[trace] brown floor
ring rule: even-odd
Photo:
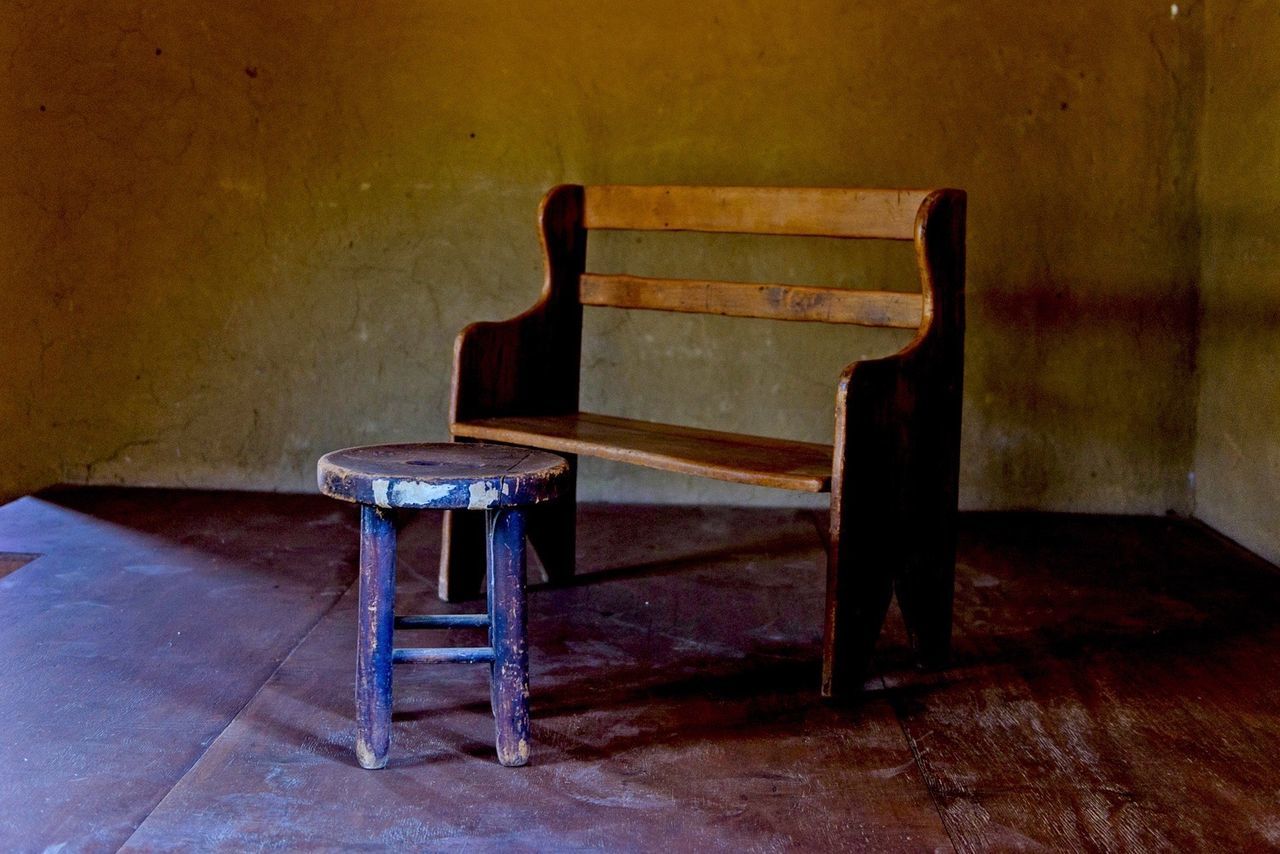
[[[582,513],[579,581],[567,587],[531,591],[535,752],[530,768],[504,770],[493,761],[484,667],[398,667],[392,762],[386,771],[362,771],[352,758],[354,512],[312,497],[135,490],[77,490],[24,499],[0,511],[0,850],[344,849],[521,850],[1254,850],[1280,844],[1280,573],[1195,524],[1159,519],[1000,514],[964,516],[957,588],[956,666],[943,674],[916,674],[907,667],[897,624],[883,644],[882,672],[857,708],[828,708],[816,696],[822,586],[820,518],[803,511],[588,506]],[[402,535],[401,611],[445,611],[431,594],[439,526],[424,515]]]

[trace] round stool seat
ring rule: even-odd
[[[317,472],[320,492],[333,498],[384,508],[470,510],[525,506],[557,498],[570,469],[564,459],[546,452],[504,445],[459,443],[434,443],[430,444],[392,444],[357,447],[329,452],[319,460]]]

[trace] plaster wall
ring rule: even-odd
[[[327,448],[378,441],[443,438],[452,337],[467,321],[513,315],[535,299],[540,278],[533,212],[545,187],[564,181],[963,187],[970,192],[969,321],[962,484],[963,505],[1146,513],[1188,509],[1194,414],[1189,402],[1199,259],[1195,202],[1196,112],[1202,81],[1200,12],[1172,14],[1168,2],[1040,4],[919,0],[885,3],[290,2],[165,3],[65,0],[0,7],[0,53],[6,57],[0,168],[4,335],[0,337],[0,494],[12,495],[56,481],[310,490],[315,458]],[[589,311],[584,403],[597,410],[820,440],[830,439],[835,376],[850,359],[896,349],[895,332],[600,310]],[[599,266],[874,287],[913,287],[911,259],[901,246],[788,247],[770,263],[750,240],[667,236],[593,246]],[[586,498],[780,503],[788,495],[593,462],[583,472]]]
[[[1214,0],[1209,4],[1206,28],[1206,83],[1201,156],[1201,203],[1203,226],[1198,426],[1195,459],[1197,516],[1273,562],[1280,563],[1280,273],[1280,69],[1275,61],[1280,38],[1280,6],[1260,0]]]

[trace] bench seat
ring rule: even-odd
[[[714,478],[732,482],[816,493],[830,492],[833,450],[829,445],[731,433],[583,412],[556,416],[499,417],[453,423],[453,436],[533,447],[564,453],[592,456],[646,466],[657,469]]]

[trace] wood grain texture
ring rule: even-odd
[[[914,238],[917,211],[929,190],[738,187],[651,186],[603,185],[586,187],[584,222],[588,229],[665,230],[910,240]]]
[[[1280,845],[1280,775],[1273,760],[1280,750],[1280,653],[1280,572],[1195,524],[1177,520],[1040,514],[972,514],[961,519],[956,591],[955,667],[944,674],[914,674],[892,646],[885,657],[884,695],[893,701],[958,851],[1003,850],[1102,851],[1265,851]],[[891,640],[905,639],[895,624]]]
[[[825,445],[723,432],[582,412],[559,416],[494,418],[453,424],[454,435],[494,442],[501,442],[616,460],[668,471],[697,475],[726,481],[807,492],[829,491],[831,480],[831,448]]]
[[[580,298],[583,305],[713,314],[740,317],[851,324],[867,326],[916,329],[922,325],[924,302],[920,293],[853,290],[827,287],[652,278],[627,275],[609,275],[585,273],[580,280]]]

